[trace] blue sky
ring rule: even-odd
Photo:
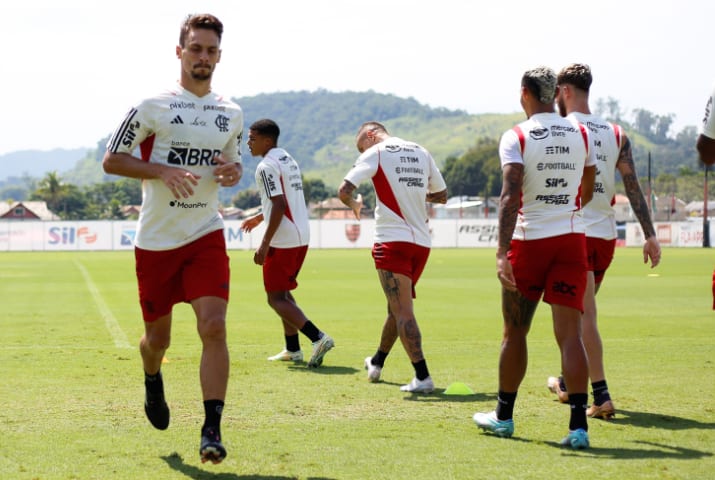
[[[596,2],[438,0],[301,0],[245,1],[127,0],[117,3],[82,0],[27,0],[3,3],[0,8],[5,40],[0,72],[6,97],[0,118],[0,155],[16,150],[91,147],[111,132],[129,107],[178,79],[179,64],[174,55],[179,26],[185,15],[199,8],[217,15],[225,24],[222,59],[214,78],[214,90],[233,97],[294,90],[373,91],[414,98],[421,103],[478,113],[509,113],[521,110],[518,101],[519,79],[525,69],[544,64],[556,69],[575,61],[591,64],[594,75],[592,99],[616,97],[629,120],[632,108],[644,108],[658,115],[675,114],[674,128],[678,131],[685,125],[700,125],[706,99],[715,83],[715,62],[711,51],[715,2],[693,1],[603,0]]]

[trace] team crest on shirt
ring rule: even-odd
[[[549,135],[549,130],[546,128],[542,127],[538,127],[531,130],[530,129],[529,135],[532,139],[537,140],[541,140],[547,138]]]
[[[355,223],[353,224],[345,224],[345,230],[346,238],[352,243],[356,242],[360,235],[361,228],[359,223]]]
[[[217,116],[214,123],[218,127],[220,132],[228,132],[229,128],[230,121],[229,117],[228,117],[224,115],[217,115]]]

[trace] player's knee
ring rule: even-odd
[[[202,340],[209,341],[225,340],[226,336],[225,319],[221,316],[215,316],[203,319],[199,322],[198,331]]]

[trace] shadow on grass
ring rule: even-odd
[[[309,368],[306,363],[296,363],[296,364],[288,366],[288,370],[305,373],[331,375],[351,375],[361,371],[353,367],[323,365],[317,368]]]
[[[653,413],[649,413],[630,411],[617,409],[617,416],[612,421],[619,424],[626,424],[646,428],[660,428],[670,430],[703,429],[708,430],[715,429],[715,423],[707,423],[685,418]]]
[[[184,463],[183,459],[180,454],[175,452],[169,455],[161,457],[172,469],[187,476],[188,477],[195,480],[294,480],[299,477],[291,477],[270,475],[244,474],[240,475],[232,473],[215,473],[204,470],[195,466]],[[325,477],[308,477],[308,480],[332,480]]]
[[[446,389],[442,388],[436,388],[431,394],[415,393],[406,393],[405,400],[431,403],[440,402],[465,403],[478,402],[493,400],[495,401],[497,396],[492,393],[478,393],[462,395],[449,395],[444,393]]]
[[[620,460],[647,459],[667,459],[690,460],[712,457],[713,453],[709,452],[643,441],[636,441],[633,443],[643,445],[643,448],[603,448],[596,446],[585,450],[575,451],[561,445],[557,442],[545,442],[546,445],[563,450],[565,455],[572,456],[587,456]]]

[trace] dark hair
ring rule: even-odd
[[[269,119],[261,119],[256,121],[250,126],[250,130],[256,131],[259,135],[267,137],[273,140],[277,145],[278,138],[280,134],[280,130],[278,125],[273,120]]]
[[[190,30],[195,29],[201,29],[212,30],[217,34],[219,42],[220,43],[223,31],[223,25],[218,18],[210,14],[190,14],[185,19],[181,27],[179,40],[179,44],[182,48],[185,47],[185,42]]]
[[[557,79],[557,85],[568,84],[588,93],[592,82],[592,75],[590,67],[585,64],[574,63],[563,68],[559,73]]]

